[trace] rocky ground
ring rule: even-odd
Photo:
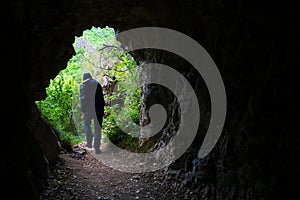
[[[44,182],[44,189],[41,195],[41,200],[52,200],[56,199],[63,200],[92,200],[107,199],[111,200],[118,199],[125,199],[123,200],[135,199],[199,199],[187,188],[183,187],[180,181],[173,175],[169,175],[162,170],[153,172],[143,173],[136,173],[138,174],[122,172],[108,167],[103,164],[94,157],[91,152],[78,146],[74,150],[73,152],[62,152],[55,166],[51,166],[49,171],[50,175],[48,179]]]

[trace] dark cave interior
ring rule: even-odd
[[[148,26],[165,27],[179,31],[193,38],[207,50],[216,63],[223,78],[227,94],[227,116],[222,135],[212,152],[201,161],[201,169],[207,175],[201,184],[206,184],[215,191],[214,199],[287,199],[297,193],[298,186],[299,164],[297,126],[299,129],[299,120],[293,116],[296,112],[296,101],[293,95],[296,79],[293,70],[299,66],[297,51],[297,40],[300,34],[296,29],[299,25],[296,6],[281,2],[231,0],[227,1],[213,0],[194,1],[190,0],[155,0],[151,1],[133,0],[129,1],[123,0],[93,0],[85,1],[73,0],[59,1],[33,0],[29,1],[15,0],[9,2],[9,21],[11,25],[7,36],[10,41],[7,50],[11,67],[7,68],[13,76],[14,97],[17,103],[12,104],[13,109],[17,115],[13,114],[15,133],[8,136],[9,150],[1,157],[1,179],[9,191],[18,190],[18,192],[9,192],[9,196],[19,195],[26,199],[34,199],[38,194],[40,182],[47,175],[46,170],[49,163],[54,162],[59,152],[54,134],[40,117],[34,101],[45,98],[45,88],[51,79],[63,68],[74,53],[72,46],[74,37],[81,34],[83,30],[96,26],[103,27],[107,25],[114,27],[119,31]],[[198,75],[182,62],[179,70],[190,74],[186,77],[192,82],[198,79]],[[193,159],[196,148],[202,140],[197,140],[182,159]],[[137,60],[144,55],[134,54]],[[183,167],[179,160],[175,167]],[[170,63],[178,61],[171,58]]]

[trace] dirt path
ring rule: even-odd
[[[121,199],[127,200],[134,199],[197,199],[187,188],[181,187],[180,182],[176,181],[174,177],[168,176],[161,171],[150,172],[146,173],[138,173],[136,174],[123,172],[107,167],[95,158],[92,154],[92,152],[78,146],[73,153],[62,153],[59,157],[58,163],[50,168],[50,175],[48,179],[44,184],[45,188],[41,196],[41,200],[64,199],[72,200],[79,199],[85,200],[110,199],[108,200]]]

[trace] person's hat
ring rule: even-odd
[[[92,77],[90,73],[89,72],[85,72],[83,75],[83,80],[91,79]]]

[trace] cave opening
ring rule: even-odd
[[[297,24],[297,7],[291,4],[273,3],[251,1],[243,3],[236,1],[142,1],[138,0],[126,1],[48,1],[40,0],[29,1],[18,0],[9,2],[9,22],[11,26],[7,29],[8,49],[11,54],[10,64],[16,66],[14,76],[16,85],[13,89],[19,102],[12,105],[16,110],[16,134],[7,134],[12,140],[3,142],[10,145],[3,153],[1,176],[5,191],[11,198],[22,199],[39,199],[41,182],[47,175],[48,162],[57,162],[58,151],[56,138],[37,112],[35,102],[45,98],[44,88],[48,86],[49,80],[57,75],[74,53],[72,46],[74,35],[80,35],[82,31],[94,24],[108,24],[126,30],[137,27],[157,26],[175,29],[191,36],[205,46],[219,66],[225,81],[228,98],[228,116],[225,126],[225,130],[213,151],[205,158],[200,160],[197,172],[193,171],[192,161],[196,151],[191,150],[183,160],[174,164],[178,170],[171,170],[165,178],[174,175],[180,183],[184,183],[190,191],[179,191],[178,182],[167,185],[176,187],[162,187],[157,176],[155,180],[140,176],[125,177],[115,171],[116,176],[103,178],[103,187],[98,190],[102,197],[118,199],[119,192],[126,199],[142,198],[151,199],[152,196],[164,199],[181,194],[182,199],[189,199],[194,194],[196,199],[279,199],[294,198],[297,190],[299,173],[298,150],[299,145],[297,133],[298,118],[286,117],[294,114],[296,102],[294,96],[297,85],[291,75],[297,75],[286,69],[293,69],[298,63],[296,42],[298,37]],[[76,178],[71,176],[69,181],[55,180],[52,189],[46,189],[44,199],[79,199],[77,193],[86,188],[84,200],[91,190]],[[198,75],[188,68],[181,68],[191,82],[198,82]],[[128,182],[137,183],[141,180],[148,180],[149,187],[135,188],[135,184],[127,184]],[[202,140],[197,140],[192,148],[198,150]],[[109,194],[102,190],[106,187],[110,187]],[[94,195],[92,199],[97,199],[99,195]],[[109,171],[104,169],[103,174]],[[119,183],[111,186],[110,183]],[[66,195],[60,195],[60,191]]]
[[[84,31],[81,36],[75,38],[73,45],[76,54],[68,61],[66,68],[61,70],[50,82],[46,89],[47,98],[35,102],[43,120],[49,125],[58,138],[63,149],[71,151],[74,146],[83,145],[87,140],[87,136],[85,132],[85,122],[83,114],[80,90],[81,84],[85,81],[82,79],[83,74],[87,72],[91,74],[92,78],[99,82],[102,88],[105,103],[103,120],[101,128],[102,146],[105,146],[105,143],[108,139],[122,148],[126,148],[132,151],[145,151],[145,148],[140,146],[138,133],[130,130],[125,133],[123,127],[138,126],[141,120],[140,114],[141,100],[141,89],[138,84],[139,68],[135,60],[116,39],[117,30],[107,26],[102,28],[93,26],[92,28]],[[91,120],[91,127],[94,127],[95,121]],[[93,138],[95,130],[91,130]]]

